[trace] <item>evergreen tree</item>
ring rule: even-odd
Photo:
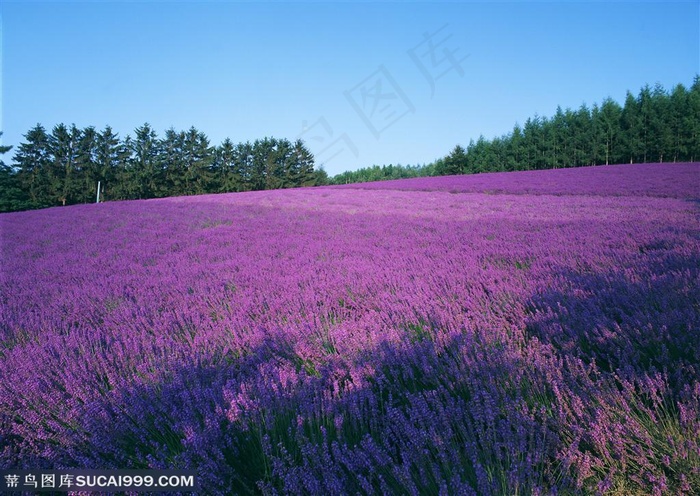
[[[63,205],[75,203],[79,197],[80,179],[77,161],[78,157],[78,146],[81,135],[81,131],[74,125],[69,128],[61,123],[54,127],[48,141],[50,156],[48,171],[48,181],[49,185],[48,200],[54,205],[58,204]]]
[[[642,134],[643,125],[642,118],[637,99],[628,91],[626,95],[625,103],[621,115],[621,125],[623,146],[626,157],[629,157],[629,163],[633,163],[641,161],[644,155],[643,132]]]
[[[211,167],[213,160],[213,150],[206,135],[192,126],[184,135],[183,147],[184,181],[184,190],[182,194],[192,195],[206,193],[212,180]]]
[[[4,163],[0,158],[0,212],[9,212],[29,208],[28,199],[25,193],[22,189],[17,170],[13,167]],[[12,146],[0,146],[0,157],[12,149]],[[0,130],[0,137],[3,134]]]
[[[440,163],[437,169],[437,173],[440,175],[452,175],[461,174],[465,172],[467,168],[467,152],[462,146],[456,145],[449,155],[442,161]]]
[[[236,147],[236,157],[237,169],[239,172],[242,179],[242,187],[240,191],[250,191],[254,189],[255,183],[255,162],[254,145],[249,142],[239,143]]]
[[[215,149],[212,165],[212,187],[214,192],[231,192],[242,191],[243,185],[243,181],[240,168],[240,164],[237,158],[237,152],[236,148],[230,139],[226,138],[222,144]]]
[[[689,107],[688,94],[685,87],[679,83],[674,89],[669,99],[669,120],[671,140],[670,160],[674,162],[685,159],[688,155],[687,143],[685,139],[686,130],[684,127],[685,115]]]
[[[98,141],[99,135],[94,127],[90,126],[81,131],[77,144],[77,148],[75,166],[76,182],[77,188],[75,195],[75,202],[84,203],[93,202],[95,199],[97,182],[102,180],[100,168],[98,162]]]
[[[593,122],[590,109],[583,103],[576,112],[571,112],[569,117],[570,121],[569,125],[571,136],[571,150],[570,154],[571,160],[571,166],[576,166],[591,165],[591,156],[592,147],[591,142],[594,132]]]
[[[330,184],[330,180],[328,175],[323,166],[321,165],[315,172],[314,186],[322,186]]]
[[[49,138],[43,126],[38,124],[24,135],[26,142],[20,144],[13,160],[19,169],[19,182],[28,199],[30,208],[43,208],[51,205],[49,198],[49,172],[50,160]]]
[[[604,135],[604,162],[606,165],[624,160],[623,156],[618,149],[618,144],[622,113],[622,109],[616,102],[607,97],[603,102],[600,108],[599,118],[602,131]],[[597,161],[593,163],[599,163],[602,161]]]
[[[164,183],[164,170],[160,161],[160,144],[155,131],[151,127],[147,122],[136,129],[134,139],[130,142],[131,154],[130,174],[125,178],[132,183],[125,188],[132,194],[131,198],[152,198],[160,196],[165,196],[166,190]]]
[[[641,158],[643,163],[647,163],[651,157],[652,147],[652,139],[653,135],[651,127],[651,121],[653,113],[652,102],[652,97],[651,90],[648,85],[645,85],[640,92],[637,101],[640,116],[639,120],[641,127],[639,135],[641,146]]]
[[[282,140],[270,138],[271,145],[265,159],[265,189],[277,189],[287,187],[286,179],[288,171],[291,167],[291,163],[289,159],[291,152],[291,143],[286,140]]]
[[[649,140],[648,144],[649,152],[649,160],[655,162],[661,162],[668,161],[672,151],[673,145],[671,103],[670,98],[661,85],[657,84],[652,91],[649,103],[650,110],[649,121]]]
[[[291,184],[296,187],[300,186],[304,187],[308,186],[312,186],[315,184],[314,163],[314,158],[312,153],[307,149],[302,140],[298,139],[294,142],[293,155],[293,165],[290,176]]]
[[[125,144],[120,141],[116,133],[108,126],[98,135],[96,141],[96,159],[98,171],[97,179],[101,182],[102,196],[102,200],[121,199],[126,198],[126,196],[122,196],[120,190],[120,177],[126,169],[129,162],[129,152]]]
[[[186,167],[184,150],[186,137],[184,132],[178,132],[173,128],[169,128],[165,133],[164,138],[160,141],[159,148],[159,164],[164,176],[164,180],[163,187],[165,191],[165,196],[170,195],[174,196],[187,194],[186,179]]]
[[[687,160],[692,161],[696,161],[700,160],[700,76],[696,76],[688,94],[687,105],[683,127],[686,131],[685,146],[687,150]]]
[[[276,168],[275,159],[275,152],[277,140],[266,136],[265,138],[256,140],[252,146],[252,162],[250,182],[252,190],[263,190],[276,184],[275,172]]]
[[[506,171],[514,171],[523,170],[524,166],[522,159],[524,135],[520,125],[516,123],[512,132],[508,136],[504,138],[505,144],[505,158],[504,167]]]

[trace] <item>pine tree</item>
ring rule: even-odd
[[[523,170],[524,166],[522,156],[524,148],[524,135],[520,126],[516,123],[513,130],[506,140],[506,145],[505,170],[512,171]]]
[[[201,194],[207,192],[212,179],[211,174],[211,165],[213,161],[213,150],[206,135],[192,126],[184,135],[183,149],[184,179],[184,189],[183,193],[188,195]]]
[[[50,205],[49,194],[49,165],[50,161],[49,138],[43,126],[38,124],[24,135],[26,142],[20,144],[13,160],[19,169],[18,175],[20,185],[27,195],[30,208],[42,208]]]
[[[250,191],[255,189],[255,177],[256,173],[255,168],[255,160],[254,145],[249,142],[239,143],[236,147],[236,164],[242,180],[242,187],[239,191]]]
[[[571,155],[572,159],[572,166],[592,165],[592,157],[591,157],[593,146],[590,144],[594,133],[593,122],[589,108],[583,103],[578,110],[572,113],[570,126],[571,130],[572,151]]]
[[[54,127],[48,141],[50,156],[48,179],[49,183],[48,197],[52,204],[58,204],[63,205],[75,203],[79,196],[80,179],[77,161],[78,157],[78,146],[81,135],[81,131],[74,125],[69,128],[61,123]]]
[[[239,164],[237,160],[236,148],[230,139],[226,138],[222,144],[215,149],[212,165],[212,176],[213,190],[217,192],[231,192],[242,191],[243,183]]]
[[[74,202],[85,203],[94,201],[95,197],[97,183],[102,180],[97,154],[98,154],[98,134],[94,127],[90,126],[81,131],[77,144],[75,164],[75,182],[77,186],[75,194]]]
[[[313,186],[315,182],[314,165],[314,156],[306,147],[302,140],[297,139],[294,144],[293,154],[294,158],[294,166],[291,179],[292,184],[296,187],[300,186],[302,187]]]
[[[622,113],[622,109],[616,102],[607,97],[602,104],[599,115],[603,133],[605,137],[604,146],[604,150],[605,164],[616,163],[624,159],[620,154],[618,150],[618,141],[619,137]]]
[[[108,126],[97,136],[96,149],[96,159],[98,170],[98,175],[97,180],[101,181],[102,197],[103,200],[117,199],[122,199],[126,197],[121,195],[120,188],[120,177],[127,168],[129,160],[129,152],[125,144],[120,141],[116,133]]]
[[[688,155],[687,143],[684,137],[686,130],[684,127],[685,114],[689,106],[687,89],[681,84],[678,84],[674,89],[669,99],[670,126],[671,144],[671,154],[669,158],[674,162],[685,160]]]
[[[642,132],[643,126],[642,117],[640,112],[638,100],[628,90],[621,116],[622,140],[624,152],[624,156],[629,158],[629,163],[640,162],[644,155],[643,133]]]
[[[651,127],[651,120],[653,112],[652,103],[652,97],[651,90],[648,85],[645,85],[640,92],[637,99],[640,115],[641,131],[640,129],[641,153],[642,162],[647,163],[651,157],[652,147],[652,139],[653,135]]]
[[[176,131],[172,127],[165,131],[164,138],[160,141],[159,148],[159,167],[164,176],[164,182],[162,186],[164,190],[164,196],[174,196],[186,194],[186,169],[184,147],[185,149],[185,133]]]
[[[29,207],[27,197],[22,189],[17,170],[13,167],[4,163],[0,158],[0,212],[7,212],[19,210]],[[0,146],[0,155],[3,155],[11,150],[13,146]],[[2,131],[0,131],[0,136],[2,136]]]
[[[456,145],[450,153],[439,166],[438,173],[440,175],[452,175],[463,174],[467,168],[467,151],[460,145]]]
[[[649,160],[653,162],[664,162],[665,157],[667,162],[672,154],[673,144],[673,138],[671,130],[672,120],[670,105],[670,97],[661,85],[657,84],[652,91],[649,100],[649,110],[650,114],[648,119],[649,131],[648,147],[649,151]]]
[[[687,157],[690,161],[696,161],[700,160],[700,76],[696,76],[688,94],[688,104],[686,110],[683,128],[687,129],[685,142],[688,154]]]
[[[166,190],[164,183],[164,171],[159,160],[160,150],[160,144],[156,132],[146,123],[135,130],[135,138],[130,141],[131,155],[130,173],[126,178],[133,183],[127,186],[127,190],[133,192],[136,198],[152,198],[160,196],[165,196]]]

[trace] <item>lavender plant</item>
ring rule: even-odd
[[[0,468],[196,468],[206,494],[692,494],[700,492],[700,231],[698,216],[700,163],[619,166],[420,179],[349,186],[106,203],[0,215]]]

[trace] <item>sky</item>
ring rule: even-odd
[[[229,138],[235,143],[269,137],[302,139],[330,175],[376,164],[419,165],[429,163],[473,139],[501,136],[534,115],[552,116],[558,106],[575,109],[610,97],[622,103],[628,90],[636,95],[644,85],[662,84],[668,91],[680,82],[688,88],[700,70],[700,1],[573,2],[361,2],[105,1],[44,2],[4,0],[0,3],[1,49],[1,144],[19,146],[28,130],[40,123],[49,131],[59,123],[102,129],[109,124],[123,138],[148,121],[161,137],[167,129],[185,130],[193,126],[207,135],[214,146]],[[12,150],[3,159],[11,163]]]

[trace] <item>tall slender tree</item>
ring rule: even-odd
[[[20,210],[28,207],[27,197],[21,186],[16,168],[4,163],[0,157],[0,212],[6,212]],[[13,146],[0,146],[0,156],[10,151]],[[0,137],[4,133],[0,130]]]
[[[182,152],[184,168],[184,190],[181,194],[201,194],[207,192],[210,183],[212,179],[211,174],[211,165],[213,161],[213,150],[206,135],[192,126],[184,135]]]
[[[14,157],[15,166],[19,169],[19,182],[28,197],[29,208],[40,208],[50,206],[49,195],[49,170],[51,158],[49,143],[49,137],[44,127],[38,124],[24,135],[25,141],[20,144]]]
[[[82,130],[78,139],[75,166],[76,182],[77,188],[75,194],[75,202],[84,203],[94,201],[97,183],[102,180],[100,168],[98,161],[98,143],[99,133],[91,126]]]
[[[164,180],[164,170],[159,159],[160,151],[160,144],[156,133],[147,122],[136,129],[134,138],[131,142],[131,161],[129,178],[133,183],[131,190],[135,192],[137,198],[152,198],[165,195]]]
[[[293,167],[290,174],[290,182],[292,186],[296,187],[300,186],[304,187],[309,186],[313,186],[315,181],[314,172],[314,159],[313,155],[306,147],[304,143],[301,139],[297,139],[294,143],[293,152]]]
[[[61,123],[54,127],[49,138],[50,159],[48,176],[49,180],[49,200],[54,204],[64,205],[74,203],[78,200],[80,184],[80,172],[78,168],[78,147],[82,132],[73,124],[70,128]]]
[[[604,146],[604,163],[607,165],[624,159],[617,150],[622,113],[622,108],[614,101],[610,98],[606,98],[603,102],[601,107],[599,116],[601,127],[605,137]]]
[[[101,187],[103,191],[103,200],[116,199],[120,199],[120,177],[127,166],[129,161],[129,152],[127,147],[114,132],[111,127],[107,126],[97,137],[96,150],[96,158],[98,170],[98,175],[97,179],[101,182]]]
[[[696,76],[688,94],[687,104],[687,108],[684,121],[684,127],[687,131],[685,142],[686,144],[688,161],[696,161],[700,160],[700,76]]]
[[[232,192],[241,191],[242,185],[242,179],[239,166],[236,155],[236,147],[230,139],[226,138],[222,144],[215,149],[212,165],[212,192]]]

